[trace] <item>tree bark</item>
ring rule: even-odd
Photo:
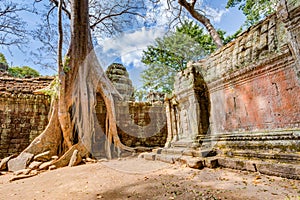
[[[57,57],[58,63],[58,71],[60,83],[61,85],[59,93],[58,110],[58,117],[60,124],[64,140],[65,143],[68,149],[72,147],[72,133],[73,129],[71,123],[71,119],[68,108],[67,101],[67,97],[65,93],[66,89],[68,88],[66,84],[66,75],[65,70],[63,65],[62,56],[63,37],[62,18],[62,8],[63,0],[59,0],[58,7],[58,31],[59,35],[58,42],[58,59]]]
[[[121,143],[117,133],[116,117],[115,113],[113,93],[115,89],[104,73],[98,61],[93,48],[90,31],[88,10],[89,0],[71,0],[71,43],[63,66],[62,62],[61,49],[58,49],[59,86],[59,93],[53,100],[52,114],[48,125],[41,135],[36,138],[24,151],[35,155],[47,151],[51,151],[48,155],[50,160],[52,156],[57,155],[61,157],[53,163],[57,167],[63,167],[68,165],[72,156],[74,151],[78,151],[79,158],[89,157],[92,152],[92,143],[93,137],[96,133],[96,127],[99,127],[96,121],[96,92],[100,93],[104,99],[107,110],[106,145],[106,152],[108,159],[112,158],[111,154],[112,146],[129,151],[135,151],[131,148],[127,147]],[[60,4],[58,15],[59,32],[60,36],[58,48],[61,48],[62,40],[61,11],[61,6]]]
[[[208,18],[200,13],[194,8],[196,1],[191,1],[193,2],[189,3],[185,0],[178,0],[178,3],[186,9],[192,16],[194,18],[204,25],[208,31],[217,47],[218,48],[222,47],[223,45],[223,43],[218,33],[213,26]]]

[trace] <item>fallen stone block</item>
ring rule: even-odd
[[[180,159],[181,156],[169,155],[161,154],[157,154],[156,156],[156,160],[157,160],[168,163],[173,164]]]
[[[144,155],[144,159],[154,161],[156,158],[156,154],[154,153],[144,153],[146,154],[142,154]]]
[[[144,159],[144,154],[147,154],[145,153],[141,153],[138,155],[138,159]]]
[[[194,158],[192,157],[187,159],[187,163],[188,167],[196,169],[203,169],[204,165],[203,164],[203,160],[200,158]]]
[[[212,158],[205,158],[204,161],[204,166],[210,168],[217,168],[219,166],[218,162],[218,158],[210,157]]]
[[[182,153],[182,155],[187,156],[193,156],[193,152],[194,150],[189,149],[185,149]]]
[[[161,154],[163,149],[164,148],[156,148],[158,149],[153,149],[152,152],[157,154]]]
[[[246,161],[245,163],[245,167],[247,171],[256,172],[257,172],[257,170],[255,162],[251,161]]]
[[[18,155],[13,154],[15,155],[12,155],[2,159],[0,163],[0,171],[6,170],[7,168],[7,164],[10,159],[11,161],[11,159],[16,157]]]
[[[17,157],[8,161],[8,170],[13,172],[21,170],[26,168],[27,166],[30,162],[34,156],[35,155],[28,153],[24,153],[24,152],[22,153]]]
[[[188,160],[189,156],[181,156],[178,160],[179,163],[185,165],[187,165]]]
[[[216,156],[216,151],[212,150],[203,150],[199,149],[201,150],[194,151],[196,150],[192,151],[192,155],[195,157],[209,157]]]

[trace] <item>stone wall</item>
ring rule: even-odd
[[[50,98],[47,96],[33,93],[33,91],[46,87],[54,79],[51,77],[45,77],[26,79],[12,78],[3,73],[0,76],[0,158],[8,156],[15,153],[19,153],[27,147],[33,139],[41,133],[45,128],[48,122],[48,115],[50,107]],[[159,102],[155,103],[139,103],[128,101],[132,99],[133,88],[125,67],[119,64],[113,64],[107,72],[113,83],[124,99],[120,102],[116,102],[116,108],[118,127],[118,133],[123,144],[133,147],[147,147],[164,146],[167,136],[165,110],[163,103]],[[98,123],[96,134],[93,139],[93,154],[97,157],[101,157],[105,146],[105,126],[106,108],[103,100],[100,94],[97,97],[96,113],[99,123]]]
[[[0,158],[16,153],[20,152],[27,147],[32,140],[41,133],[44,129],[48,122],[48,114],[50,106],[50,100],[48,96],[42,95],[37,95],[33,94],[34,90],[43,88],[49,84],[54,78],[48,77],[25,79],[21,79],[9,77],[0,77],[0,153]]]
[[[216,148],[223,155],[277,159],[284,161],[300,162],[300,103],[299,99],[300,89],[300,76],[296,76],[300,71],[300,27],[300,7],[289,1],[287,10],[284,3],[276,13],[270,16],[255,26],[251,27],[232,42],[221,48],[207,58],[198,62],[189,64],[188,69],[181,73],[176,79],[174,97],[169,101],[171,113],[168,117],[170,124],[168,128],[169,132],[168,138],[175,134],[180,140],[180,130],[187,129],[183,133],[188,135],[189,140],[199,144],[210,143],[210,146]],[[210,127],[205,133],[194,129],[202,123],[200,105],[207,101]],[[186,127],[182,122],[183,118],[196,119],[196,123],[188,119]],[[185,108],[187,114],[180,113],[180,106]],[[203,95],[196,95],[199,90],[209,95]],[[202,83],[202,89],[198,89],[197,83]]]
[[[196,140],[199,136],[207,134],[209,127],[209,115],[210,109],[209,92],[205,82],[201,74],[196,71],[194,67],[191,67],[186,70],[180,73],[175,79],[174,92],[174,96],[166,101],[166,107],[168,122],[168,133],[169,133],[166,145],[166,147],[180,145],[189,146],[193,146],[198,145]]]
[[[202,74],[208,86],[210,93],[212,108],[211,107],[212,124],[211,128],[214,133],[219,133],[239,131],[253,131],[283,129],[300,127],[300,104],[297,97],[300,93],[299,83],[295,73],[296,65],[293,55],[293,50],[288,46],[287,31],[283,22],[275,14],[268,18],[256,26],[251,28],[233,42],[218,51],[203,62],[194,65]]]
[[[127,146],[134,147],[161,147],[165,145],[167,134],[167,127],[165,111],[164,105],[161,103],[152,104],[147,102],[116,102],[116,106],[115,106],[118,130],[118,134],[120,138],[121,142]],[[93,152],[96,157],[101,157],[102,154],[104,154],[103,148],[104,144],[104,140],[106,113],[106,109],[103,98],[99,95],[97,95],[97,102],[96,111],[98,121],[101,127],[98,132],[95,138],[93,145]]]

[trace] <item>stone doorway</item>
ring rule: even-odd
[[[206,135],[209,133],[210,121],[210,109],[211,105],[210,104],[209,91],[206,83],[204,80],[203,76],[199,73],[195,73],[195,78],[194,87],[195,95],[199,105],[199,108],[198,112],[200,120],[199,127],[199,135]]]

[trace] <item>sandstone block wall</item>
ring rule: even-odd
[[[290,47],[289,42],[288,33],[284,23],[275,13],[259,24],[251,28],[245,32],[233,42],[225,46],[205,60],[198,63],[193,64],[202,74],[209,88],[211,104],[211,128],[214,133],[226,133],[246,131],[253,131],[283,129],[298,129],[300,126],[300,102],[298,97],[300,93],[299,81],[296,73],[297,67],[297,63],[293,57],[294,49]]]
[[[166,117],[164,105],[161,103],[153,104],[145,102],[118,102],[115,107],[117,116],[117,120],[118,132],[121,142],[127,146],[134,147],[142,146],[145,147],[164,146],[166,141],[167,131]],[[101,96],[97,94],[97,117],[103,131],[105,134],[105,122],[106,110],[104,102]],[[100,132],[100,135],[96,137],[98,137],[99,141],[102,136]]]
[[[33,139],[39,135],[45,128],[48,122],[48,115],[50,107],[50,96],[42,95],[33,94],[33,91],[48,86],[53,79],[52,77],[46,77],[26,79],[21,79],[9,77],[0,77],[0,158],[6,157],[15,153],[19,153],[27,147]],[[142,146],[147,147],[164,146],[167,134],[166,127],[165,110],[163,104],[159,103],[154,104],[148,103],[122,102],[117,102],[116,107],[118,126],[118,133],[123,144],[133,147]],[[102,154],[105,141],[105,124],[106,110],[104,102],[100,95],[97,97],[97,115],[100,127],[97,127],[97,133],[93,139],[93,150],[96,156]]]
[[[275,159],[284,162],[300,163],[300,102],[299,98],[300,92],[300,4],[291,0],[280,6],[278,12],[268,17],[255,26],[251,27],[243,33],[235,40],[221,48],[207,58],[198,62],[189,64],[188,69],[178,75],[175,85],[178,87],[172,100],[170,109],[174,112],[169,118],[168,128],[172,135],[176,126],[176,131],[185,129],[185,125],[178,123],[177,119],[185,115],[176,112],[190,99],[197,99],[192,106],[187,106],[185,110],[189,113],[195,113],[193,117],[201,121],[193,124],[189,119],[186,133],[192,132],[194,124],[201,124],[202,116],[200,109],[196,109],[205,98],[197,93],[197,78],[204,81],[208,90],[209,120],[210,127],[206,134],[198,134],[198,138],[193,136],[194,143],[206,148],[216,148],[221,155],[263,159]]]
[[[20,152],[27,147],[32,140],[41,133],[44,129],[48,122],[48,114],[50,106],[50,100],[48,96],[42,95],[36,95],[32,93],[35,89],[40,89],[48,85],[53,79],[49,77],[26,79],[20,79],[8,77],[0,77],[0,149],[0,158],[16,153]]]

